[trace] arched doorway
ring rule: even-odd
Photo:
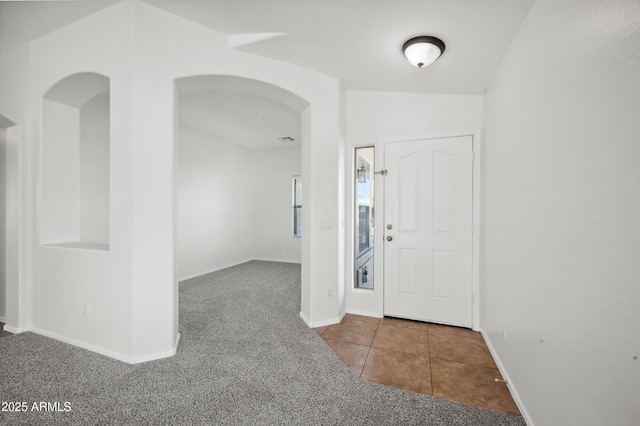
[[[302,236],[294,235],[292,221],[292,185],[295,175],[300,182],[304,113],[309,105],[299,97],[279,87],[253,79],[224,75],[208,75],[176,79],[176,149],[177,155],[175,208],[177,219],[175,238],[175,268],[177,281],[200,275],[250,260],[263,260],[302,263]]]

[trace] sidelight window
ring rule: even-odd
[[[355,149],[354,180],[355,189],[354,204],[355,215],[354,220],[355,275],[354,280],[354,287],[364,289],[374,289],[374,215],[375,211],[374,200],[374,175],[373,171],[374,159],[374,147],[367,147]]]
[[[292,180],[292,236],[297,237],[302,236],[302,176],[294,176]]]

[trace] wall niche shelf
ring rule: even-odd
[[[110,216],[110,79],[102,74],[83,72],[66,77],[51,87],[42,98],[42,126],[40,198],[40,244],[47,247],[109,251]]]
[[[73,249],[80,250],[99,251],[103,251],[108,252],[110,248],[109,244],[101,243],[94,243],[86,242],[73,241],[69,242],[64,242],[56,243],[42,244],[42,247],[50,248]]]

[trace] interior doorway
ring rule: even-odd
[[[294,218],[292,211],[292,179],[302,174],[302,111],[308,105],[287,91],[260,81],[232,76],[211,75],[176,79],[177,99],[177,140],[176,207],[177,212],[176,267],[178,281],[201,275],[251,260],[261,260],[300,263],[303,236],[293,231],[294,220],[304,221],[299,212]]]

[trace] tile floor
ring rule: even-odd
[[[369,381],[426,394],[500,412],[519,415],[519,411],[505,384],[494,380],[502,377],[480,333],[467,329],[386,317],[381,319],[347,314],[340,324],[315,329],[356,377]]]

